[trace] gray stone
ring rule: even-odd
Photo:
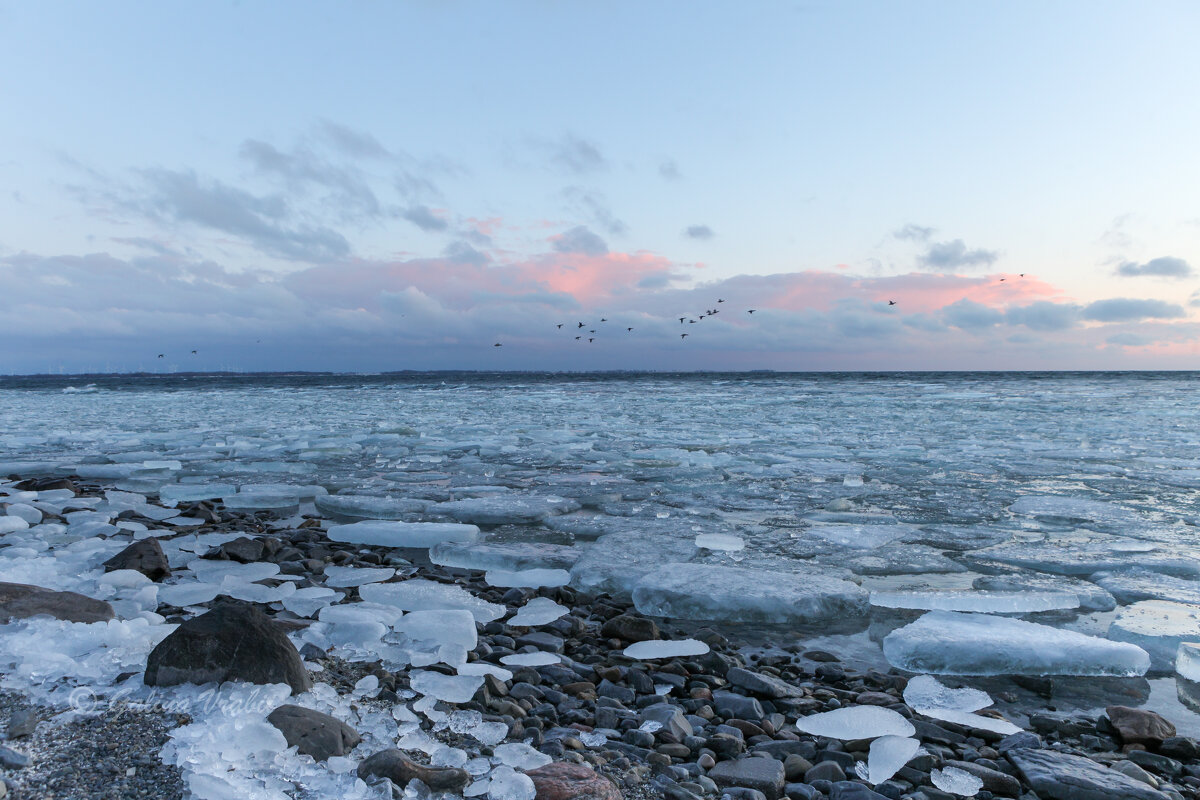
[[[824,761],[808,769],[804,775],[804,781],[811,784],[819,780],[824,780],[832,782],[843,781],[846,779],[846,775],[842,767],[834,761]]]
[[[1041,737],[1034,733],[1026,731],[1022,731],[1005,737],[995,745],[995,749],[999,752],[1003,754],[1010,750],[1017,749],[1039,749],[1043,747],[1043,743]],[[922,741],[925,738],[918,728],[918,734],[921,735]]]
[[[861,784],[847,781],[839,781],[834,783],[830,795],[831,800],[889,800],[886,796],[880,794]]]
[[[1129,777],[1151,786],[1157,789],[1159,784],[1158,779],[1151,775],[1139,766],[1131,761],[1123,760],[1113,764],[1111,768]]]
[[[386,777],[397,786],[403,788],[413,779],[418,779],[435,792],[460,792],[470,781],[470,775],[463,769],[446,767],[439,768],[422,765],[409,759],[404,753],[397,749],[388,749],[374,754],[362,762],[357,769],[357,776],[364,780],[370,777]]]
[[[1020,796],[1021,792],[1020,783],[1015,777],[973,762],[950,760],[946,762],[946,766],[955,767],[974,775],[982,780],[985,789],[997,795],[1016,798]]]
[[[6,746],[0,745],[0,765],[8,769],[21,769],[27,766],[30,762],[29,756]]]
[[[643,617],[626,614],[622,614],[605,622],[600,631],[601,635],[607,638],[614,638],[632,642],[636,642],[660,639],[659,629],[653,620]]]
[[[0,582],[0,625],[15,619],[22,619],[40,615],[47,615],[63,621],[90,623],[111,620],[114,616],[113,608],[107,603],[74,592],[53,590],[31,585]]]
[[[516,643],[519,647],[532,646],[539,650],[555,653],[562,653],[564,649],[565,643],[562,638],[543,631],[535,631],[521,636],[516,639]]]
[[[721,787],[744,787],[759,790],[770,800],[780,800],[785,783],[785,774],[783,764],[773,759],[756,757],[749,757],[733,761],[719,762],[707,775]]]
[[[157,538],[150,537],[133,543],[103,563],[106,572],[122,569],[133,569],[143,574],[151,580],[157,582],[171,575],[168,561]]]
[[[350,726],[330,715],[310,709],[294,705],[284,705],[274,709],[266,719],[284,734],[289,746],[296,746],[300,753],[308,754],[318,761],[323,761],[330,757],[347,755],[361,740],[361,736]]]
[[[1006,755],[1038,796],[1046,800],[1110,800],[1115,797],[1127,800],[1166,800],[1167,795],[1112,769],[1103,766],[1087,758],[1048,750],[1012,749]]]
[[[758,700],[731,692],[725,691],[717,691],[712,693],[715,707],[718,713],[727,718],[735,718],[755,721],[763,719],[765,714]]]
[[[773,676],[753,672],[740,667],[734,667],[727,672],[726,679],[733,685],[744,689],[756,695],[774,699],[786,697],[798,697],[803,695],[803,691],[799,688]]]
[[[154,648],[148,656],[144,680],[147,685],[167,686],[188,683],[199,684],[237,680],[260,684],[286,683],[297,693],[310,690],[312,682],[299,655],[282,628],[255,606],[237,603],[221,603],[202,615],[185,621]]]
[[[1162,755],[1145,751],[1133,750],[1128,755],[1129,759],[1139,766],[1170,777],[1176,777],[1182,774],[1183,767],[1180,762]]]
[[[11,739],[24,738],[34,733],[39,722],[37,713],[33,709],[21,708],[14,711],[10,716],[7,727],[7,736]]]
[[[640,715],[641,722],[650,721],[660,723],[664,729],[680,740],[693,734],[693,727],[686,719],[680,707],[667,703],[660,703],[643,708]]]

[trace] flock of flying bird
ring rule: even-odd
[[[704,313],[700,314],[695,318],[685,316],[678,318],[681,324],[694,324],[702,321],[705,317],[714,316],[720,313],[720,309],[715,307],[711,309],[706,309]],[[586,327],[584,322],[578,321],[574,330],[580,330]],[[896,300],[887,300],[887,306],[896,306]],[[574,335],[575,340],[582,341],[584,334]],[[595,341],[596,336],[588,336],[586,340],[590,343]],[[758,309],[747,309],[747,314],[753,315]],[[680,334],[681,340],[687,338],[689,334],[685,332]],[[587,334],[597,334],[596,329],[588,329]],[[495,342],[492,347],[503,347],[502,342]],[[724,299],[720,298],[715,302],[719,305],[725,303]],[[556,328],[562,330],[564,323],[557,323]],[[608,322],[607,318],[602,317],[598,322],[603,323]],[[632,327],[626,327],[627,334],[635,329]],[[165,354],[159,353],[156,358],[164,358]],[[1001,277],[998,282],[1005,282],[1007,278]],[[193,349],[190,354],[196,355],[198,351]],[[1019,277],[1025,277],[1025,273],[1021,273]]]

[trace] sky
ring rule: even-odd
[[[0,2],[0,373],[222,370],[388,371],[410,369],[681,370],[1198,369],[1200,365],[1200,52],[1200,6],[1190,2],[623,2],[70,2]]]

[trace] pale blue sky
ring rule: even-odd
[[[1191,295],[1200,285],[1200,107],[1194,96],[1200,81],[1200,6],[1190,3],[546,3],[0,3],[0,332],[24,346],[0,357],[0,372],[196,364],[182,357],[144,363],[147,341],[177,352],[193,341],[221,358],[202,367],[353,369],[492,366],[501,355],[477,347],[505,337],[505,368],[766,367],[780,368],[1196,366],[1200,361]],[[689,342],[668,342],[670,317],[707,310],[705,286],[755,275],[778,277],[751,305],[775,306],[759,329],[717,318]],[[646,339],[581,352],[546,331],[547,314],[627,313]],[[914,294],[898,306],[878,308],[879,292],[919,285],[930,272],[975,282],[958,294]],[[1115,298],[1161,301],[1167,312],[1111,323],[1083,312],[1091,303]],[[407,291],[437,310],[420,332],[387,303]],[[949,306],[962,300],[1000,310],[1002,322],[965,329]],[[1053,329],[1030,329],[1023,306],[1055,302],[1071,321]],[[447,261],[473,261],[479,274],[456,279],[481,290],[468,296],[449,287]],[[322,291],[301,294],[282,277],[347,290],[337,308],[321,305]],[[846,325],[846,313],[885,321],[878,338]],[[999,277],[1023,273],[1040,283],[997,296]],[[435,318],[441,322],[436,364],[424,363]],[[584,281],[545,278],[558,259]],[[266,344],[253,354],[238,346],[252,333]],[[356,264],[355,296],[341,275]]]

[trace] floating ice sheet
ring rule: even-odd
[[[808,534],[842,547],[857,549],[872,549],[888,543],[911,532],[911,527],[900,524],[877,525],[873,524],[838,524],[832,525],[817,526],[808,530]]]
[[[1075,594],[1079,600],[1079,607],[1085,611],[1109,611],[1116,607],[1116,601],[1112,595],[1104,589],[1088,581],[1065,576],[1036,573],[1014,573],[1008,574],[980,576],[972,582],[975,589],[999,591],[1064,592]]]
[[[536,542],[491,542],[471,544],[444,542],[431,547],[429,554],[430,562],[440,565],[468,569],[487,570],[570,569],[583,552],[580,548]]]
[[[1109,593],[1121,604],[1130,604],[1145,600],[1162,600],[1196,605],[1200,605],[1200,581],[1186,579],[1149,571],[1136,569],[1114,572],[1103,572],[1092,575],[1090,579]]]
[[[1021,497],[1008,508],[1012,513],[1040,517],[1113,523],[1130,523],[1139,520],[1137,512],[1114,505],[1110,503],[1083,498],[1049,495],[1031,495]]]
[[[363,495],[350,495],[338,494],[317,496],[314,501],[316,509],[323,514],[335,519],[364,520],[401,520],[410,515],[422,512],[432,504],[428,501],[416,499],[401,499]]]
[[[643,576],[632,594],[638,612],[649,615],[698,620],[787,624],[803,623],[864,615],[867,609],[867,593],[853,583],[813,571],[786,573],[734,567],[677,563],[665,565]]]
[[[1152,600],[1139,602],[1121,609],[1109,627],[1108,638],[1116,642],[1127,642],[1137,646],[1149,653],[1152,663],[1152,669],[1158,672],[1171,672],[1174,668],[1174,659],[1181,643],[1200,641],[1200,606],[1173,602]]]
[[[694,541],[695,547],[718,551],[735,552],[745,549],[745,542],[741,537],[725,534],[710,534],[698,534]]]
[[[1138,676],[1145,674],[1150,665],[1149,655],[1139,647],[1016,619],[971,613],[932,611],[910,624],[888,634],[883,641],[883,654],[893,666],[913,672],[968,675],[1025,675]]]
[[[454,523],[404,522],[392,521],[363,521],[346,525],[331,526],[327,532],[328,538],[334,541],[399,548],[428,548],[443,542],[474,542],[479,536],[479,530],[477,526]]]
[[[440,503],[431,507],[428,513],[446,516],[461,522],[484,525],[525,524],[539,522],[549,517],[580,509],[578,502],[557,496],[512,496],[511,495],[473,498]]]
[[[607,592],[621,596],[629,596],[642,577],[666,562],[686,562],[696,554],[694,535],[684,538],[668,535],[652,535],[648,532],[635,530],[605,535],[588,547],[571,569],[571,585],[589,593]],[[622,521],[626,527],[637,527],[637,523]]]
[[[1061,592],[1017,592],[978,590],[914,590],[910,591],[884,591],[872,592],[870,596],[871,605],[890,609],[936,610],[991,613],[1026,613],[1075,608],[1080,604],[1076,594]]]
[[[969,563],[994,562],[1065,575],[1088,575],[1102,571],[1120,570],[1135,566],[1141,566],[1152,571],[1192,577],[1200,576],[1200,560],[1173,548],[1162,549],[1154,542],[1085,532],[1051,536],[1039,541],[1017,541],[968,552],[961,556]]]

